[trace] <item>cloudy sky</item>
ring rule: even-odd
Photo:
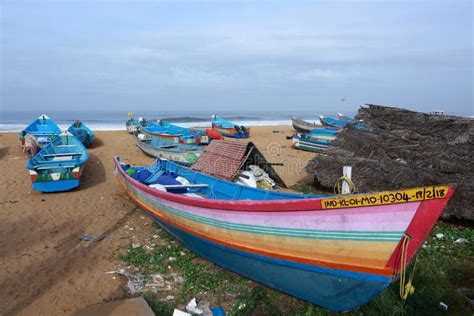
[[[271,110],[326,111],[330,110],[353,111],[362,103],[388,104],[424,111],[437,109],[473,115],[473,1],[350,1],[97,1],[83,2],[66,0],[46,1],[3,1],[1,5],[1,110],[60,109],[71,107],[92,111],[97,109],[134,110],[154,108],[187,110],[224,108],[233,111]]]

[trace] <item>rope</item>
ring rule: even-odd
[[[405,301],[409,295],[414,294],[415,289],[412,283],[417,261],[417,257],[416,257],[407,283],[405,284],[406,279],[407,257],[408,249],[410,237],[406,234],[402,242],[401,252],[400,267],[400,296],[403,301]]]
[[[345,181],[347,183],[349,187],[349,192],[346,194],[353,194],[355,191],[355,185],[350,178],[346,177],[347,176],[343,176],[337,180],[334,186],[334,192],[337,196],[338,195],[342,194],[342,186]]]

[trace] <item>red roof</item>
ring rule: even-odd
[[[204,152],[200,155],[199,159],[191,168],[195,170],[209,175],[228,180],[232,180],[238,173],[242,165],[245,161],[247,152],[250,142],[223,140],[213,140],[207,147]]]

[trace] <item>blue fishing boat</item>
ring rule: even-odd
[[[42,147],[50,142],[60,134],[61,134],[61,131],[57,124],[45,114],[42,114],[39,118],[35,120],[26,127],[20,134],[20,140],[24,146],[24,138],[26,134],[33,135],[36,139],[36,143],[38,147]]]
[[[133,112],[129,112],[128,114],[129,118],[126,123],[126,128],[128,132],[128,133],[132,134],[138,130],[139,125],[138,121],[133,118],[132,113]]]
[[[75,136],[86,146],[90,146],[93,140],[94,136],[94,134],[92,130],[88,128],[85,124],[78,120],[70,126],[69,125],[68,131]]]
[[[240,126],[237,125],[216,115],[212,115],[212,128],[218,131],[222,136],[236,138],[248,138],[250,135],[250,127]]]
[[[346,126],[347,126],[347,123],[338,119],[338,118],[327,117],[322,115],[320,115],[320,121],[323,126],[324,126],[341,129]]]
[[[187,132],[182,130],[178,130],[174,127],[167,125],[163,125],[160,120],[155,121],[147,120],[143,118],[139,118],[138,121],[140,126],[140,130],[155,136],[163,139],[169,142],[173,142],[181,144],[199,145],[201,140],[200,135]]]
[[[183,165],[190,165],[198,160],[199,156],[203,152],[203,148],[198,146],[170,142],[143,131],[140,133],[135,133],[134,138],[137,146],[147,155],[156,158],[162,158],[179,163]]]
[[[294,148],[299,149],[306,151],[319,152],[323,152],[327,151],[330,145],[331,141],[332,140],[324,139],[320,139],[312,137],[310,137],[306,134],[303,134],[295,133],[292,138],[293,146]]]
[[[88,154],[87,150],[78,138],[68,132],[63,132],[51,142],[42,148],[33,158],[28,161],[27,166],[29,170],[32,182],[32,186],[34,190],[45,192],[57,192],[70,190],[79,186],[81,174],[88,159]]]
[[[358,121],[349,117],[346,117],[346,121],[336,118],[328,117],[321,115],[320,116],[320,120],[322,124],[323,125],[327,127],[336,128],[341,129],[347,126],[350,126],[356,129],[370,132],[371,133],[376,133],[378,132],[377,128],[369,126],[370,125],[366,124],[362,121]],[[350,118],[351,119],[353,120],[349,122]]]
[[[174,132],[178,134],[189,135],[198,135],[200,139],[199,145],[208,145],[211,140],[211,136],[207,134],[206,130],[190,128],[184,127],[169,123],[163,120],[158,120],[158,122],[161,126],[166,127],[169,131]]]
[[[304,135],[309,138],[316,139],[334,140],[336,138],[337,134],[340,130],[334,128],[320,127],[321,128],[317,128],[313,129],[306,133],[302,133],[300,134]]]
[[[352,117],[345,115],[341,113],[337,113],[338,119],[349,124],[356,122],[356,120]]]
[[[229,270],[268,286],[334,311],[346,311],[365,304],[379,294],[400,276],[422,246],[454,191],[454,187],[446,185],[357,195],[331,196],[322,196],[270,191],[247,187],[201,173],[165,160],[157,159],[156,163],[149,166],[132,166],[121,161],[116,156],[114,173],[119,184],[149,217],[169,232],[183,244],[202,257]],[[401,296],[407,286],[401,277]]]

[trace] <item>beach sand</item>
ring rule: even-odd
[[[30,177],[26,168],[27,159],[21,150],[17,133],[0,133],[0,168],[2,175],[0,182],[0,296],[0,315],[54,315],[67,314],[90,305],[125,297],[124,287],[125,279],[104,273],[116,269],[120,261],[115,258],[126,245],[148,238],[154,233],[151,220],[144,216],[117,183],[113,174],[113,156],[118,155],[125,161],[135,164],[149,164],[154,160],[146,156],[135,146],[132,137],[124,131],[96,132],[97,138],[89,152],[89,158],[78,189],[65,193],[44,194],[32,190]],[[285,136],[292,135],[290,126],[268,126],[264,127],[252,127],[251,139],[270,162],[284,162],[284,167],[274,167],[289,187],[306,177],[303,169],[306,163],[314,154],[293,149]],[[99,242],[79,240],[84,233],[94,236],[106,234],[105,238]]]

